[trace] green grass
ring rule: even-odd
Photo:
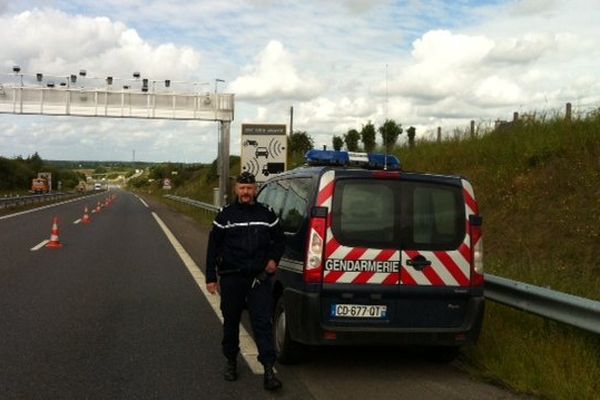
[[[168,205],[172,208],[191,217],[199,224],[204,227],[209,228],[212,226],[212,222],[215,216],[216,215],[212,212],[196,207],[182,203],[167,198],[161,197],[160,201]]]
[[[555,399],[597,399],[600,392],[600,338],[592,334],[500,305],[488,301],[482,336],[478,344],[465,353],[464,357],[468,362],[466,369],[479,378],[501,384],[515,391],[533,394],[542,398]]]

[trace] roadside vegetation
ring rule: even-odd
[[[63,168],[49,164],[43,160],[36,151],[34,154],[26,157],[18,156],[14,158],[10,158],[0,157],[0,193],[2,196],[25,195],[30,194],[32,179],[37,177],[38,172],[50,172],[52,175],[52,190],[57,190],[58,181],[62,183],[62,190],[72,190],[77,186],[80,180],[85,178],[82,174],[67,168]]]
[[[353,129],[341,137],[333,137],[333,148],[359,151],[365,148],[383,151],[373,143],[377,133],[381,136],[389,151],[401,159],[404,170],[463,175],[472,182],[484,221],[485,272],[584,297],[600,300],[600,194],[600,111],[573,118],[569,121],[555,113],[517,121],[502,129],[479,133],[460,132],[436,142],[421,140],[414,141],[415,127],[407,128],[406,134],[413,145],[397,146],[396,142],[403,131],[400,125],[391,120],[378,129],[369,122],[359,131]],[[600,391],[600,338],[595,335],[488,301],[483,331],[478,345],[466,351],[457,364],[478,378],[508,387],[515,391],[549,399],[595,399]],[[211,203],[217,181],[216,162],[210,166],[198,167],[186,174],[181,172],[172,191],[162,190],[158,180],[172,174],[172,166],[149,172],[154,182],[148,182],[148,176],[139,179],[139,187],[160,197],[166,192]],[[307,132],[295,132],[288,143],[288,164],[290,168],[301,165],[303,153],[314,145]],[[205,225],[210,224],[211,217],[191,207],[168,201],[171,206],[189,214]],[[231,176],[239,174],[239,158],[231,157]]]

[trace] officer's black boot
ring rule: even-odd
[[[226,381],[235,381],[237,378],[237,360],[235,359],[227,359],[224,372],[224,377]]]
[[[282,387],[282,383],[275,375],[273,369],[273,365],[264,365],[264,387],[266,390],[273,391],[278,389]]]

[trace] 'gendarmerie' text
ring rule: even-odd
[[[397,261],[358,260],[328,259],[325,263],[325,270],[328,271],[351,272],[365,272],[388,273],[395,273],[399,272],[399,268],[400,262],[396,260]]]

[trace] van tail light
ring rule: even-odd
[[[304,281],[307,283],[322,283],[325,242],[326,228],[326,217],[327,209],[322,207],[315,207],[313,210],[309,228],[308,239],[306,254],[306,260],[304,270]]]
[[[471,238],[471,285],[477,287],[483,286],[484,282],[483,248],[482,229],[482,224],[483,220],[481,216],[475,215],[470,215],[469,219],[469,223]]]

